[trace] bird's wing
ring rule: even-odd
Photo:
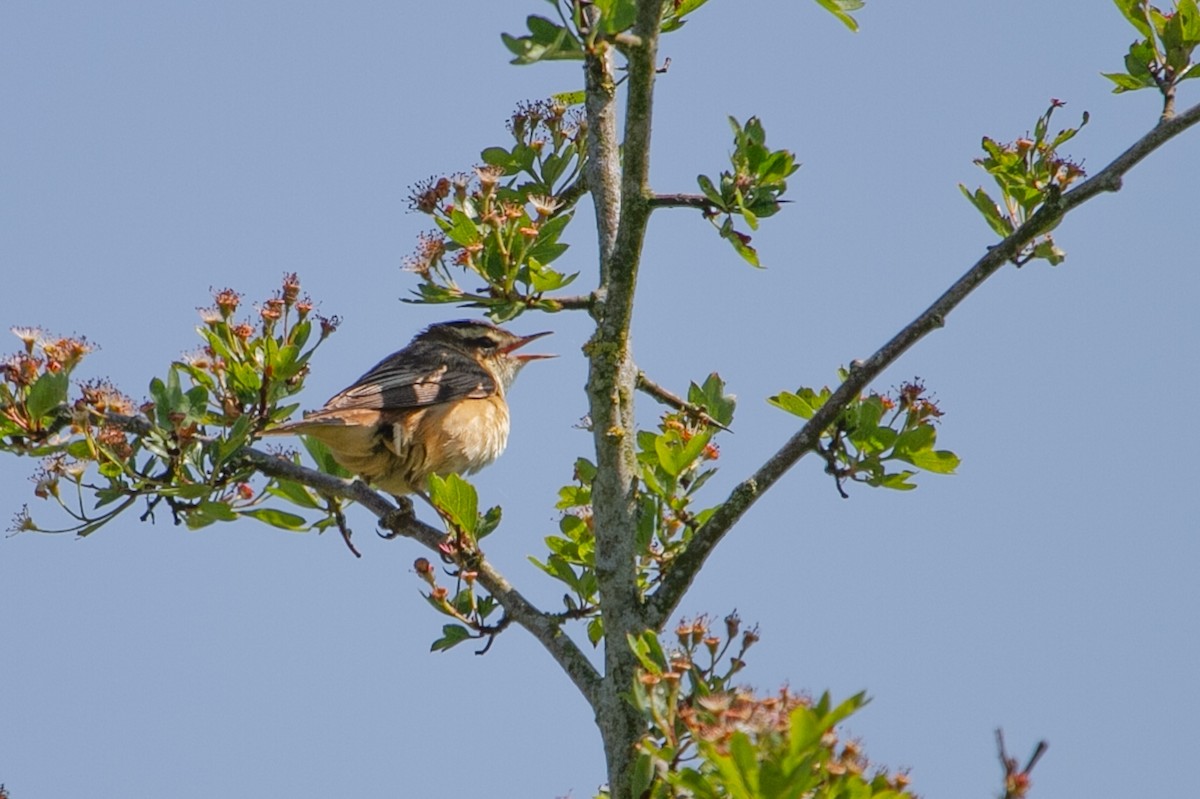
[[[463,399],[486,398],[498,392],[495,379],[483,366],[466,354],[442,347],[423,348],[418,345],[409,347],[386,358],[361,377],[352,385],[331,398],[318,413],[354,409],[398,410],[421,407]]]

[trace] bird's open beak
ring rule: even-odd
[[[552,331],[544,331],[519,338],[509,345],[503,348],[502,352],[506,355],[512,358],[523,362],[538,359],[543,359],[557,357],[556,355],[544,354],[514,354],[514,351],[539,338],[549,335]]]

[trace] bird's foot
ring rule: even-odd
[[[412,501],[407,497],[395,497],[397,504],[397,508],[386,515],[380,522],[381,530],[377,531],[380,537],[389,540],[399,536],[401,530],[406,524],[414,519],[415,515]]]

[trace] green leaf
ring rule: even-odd
[[[816,0],[818,4],[824,8],[836,17],[848,28],[853,32],[857,32],[858,28],[858,24],[848,12],[857,10],[863,7],[864,3],[860,0]]]
[[[211,457],[215,466],[223,464],[248,442],[252,418],[248,415],[242,415],[225,431],[224,436],[218,436],[212,443]]]
[[[705,3],[708,0],[674,0],[669,4],[665,4],[662,32],[666,33],[677,30],[685,24],[687,16]]]
[[[472,637],[469,631],[461,625],[457,624],[447,624],[442,627],[443,636],[431,644],[431,651],[446,651]]]
[[[26,409],[30,417],[35,420],[39,420],[52,410],[66,402],[69,385],[69,374],[65,371],[43,373],[38,377],[29,390],[26,400]]]
[[[1154,87],[1153,78],[1138,78],[1128,74],[1122,73],[1100,73],[1105,77],[1117,85],[1112,93],[1120,93]]]
[[[750,741],[749,736],[743,732],[739,731],[734,733],[729,743],[729,750],[732,761],[736,768],[736,773],[739,787],[746,792],[747,796],[759,796],[759,787],[760,767],[756,749]]]
[[[241,511],[240,515],[251,517],[271,526],[290,531],[305,531],[309,528],[307,521],[299,515],[272,508],[255,508],[249,510]]]
[[[1176,82],[1200,77],[1200,64],[1195,64],[1177,77]]]
[[[499,506],[493,506],[486,511],[479,520],[475,534],[477,539],[481,539],[495,531],[501,522],[502,514],[502,508]]]
[[[160,496],[171,496],[186,500],[192,500],[204,498],[212,494],[214,489],[210,485],[189,483],[180,485],[170,486],[160,488],[158,492]]]
[[[760,182],[765,183],[781,182],[785,178],[797,171],[799,167],[794,160],[794,154],[787,150],[773,151],[759,166],[757,171]]]
[[[552,94],[550,98],[569,107],[583,104],[586,99],[586,93],[583,89]]]
[[[527,19],[527,25],[532,35],[533,40],[541,44],[552,44],[562,35],[567,32],[564,27],[545,17],[534,15],[530,15]]]
[[[205,387],[198,385],[190,389],[184,396],[184,403],[186,416],[185,423],[201,420],[206,412],[208,399],[208,392]]]
[[[583,51],[581,43],[569,30],[544,17],[532,15],[527,18],[527,25],[532,33],[528,37],[515,37],[505,33],[501,35],[503,43],[516,56],[511,63],[518,64],[531,64],[543,59],[567,59],[578,60],[583,58]]]
[[[644,669],[651,674],[662,674],[667,668],[667,659],[657,638],[652,631],[647,630],[638,636],[627,634],[627,642]]]
[[[586,486],[591,484],[597,472],[597,468],[590,460],[581,457],[576,460],[574,468],[574,473],[577,479]]]
[[[203,501],[186,515],[186,522],[189,529],[197,529],[218,521],[229,522],[236,521],[239,517],[227,503],[216,501]]]
[[[1036,244],[1033,251],[1034,257],[1047,260],[1052,266],[1056,266],[1062,263],[1066,257],[1066,253],[1055,245],[1054,241],[1047,237]]]
[[[744,218],[751,230],[757,230],[759,226],[758,217],[748,208],[744,205],[740,205],[739,209],[743,218]]]
[[[928,450],[914,453],[907,458],[908,462],[927,471],[940,474],[953,474],[960,463],[960,459],[955,453],[945,450],[932,451]]]
[[[677,430],[669,430],[655,437],[655,451],[660,465],[671,477],[676,477],[686,468],[688,464],[683,455],[685,447],[682,437]]]
[[[112,461],[107,461],[98,467],[98,470],[101,475],[111,480],[114,480],[122,476],[123,470],[121,465]]]
[[[227,373],[231,380],[231,386],[243,401],[256,397],[261,387],[261,378],[254,366],[240,362],[227,363]],[[177,398],[168,406],[173,409],[178,407],[180,399]]]
[[[805,419],[809,419],[815,414],[815,408],[805,399],[796,394],[789,392],[782,392],[767,399],[769,403],[786,411]]]
[[[655,760],[650,754],[643,752],[637,756],[631,776],[631,795],[635,797],[649,796],[649,790],[654,779],[655,769]]]
[[[854,442],[864,453],[876,454],[893,447],[898,436],[896,431],[888,427],[877,426],[864,431],[855,437]]]
[[[473,486],[459,475],[451,473],[444,478],[436,474],[431,474],[428,483],[430,500],[447,518],[450,523],[467,534],[474,535],[478,524],[478,495]]]
[[[1143,37],[1148,38],[1151,36],[1151,30],[1141,9],[1141,5],[1144,0],[1114,0],[1115,4],[1121,12],[1130,23]]]
[[[312,323],[309,319],[296,324],[292,329],[288,337],[288,343],[297,348],[303,348],[309,339],[312,328]]]
[[[711,179],[705,175],[702,174],[697,176],[697,182],[702,192],[709,201],[719,210],[726,210],[726,203],[722,196],[716,189]]]
[[[449,227],[444,231],[448,239],[461,246],[470,246],[478,243],[483,239],[474,221],[461,210],[457,208],[451,214]]]
[[[698,386],[694,383],[690,384],[689,389],[688,399],[692,404],[702,407],[709,416],[718,423],[727,426],[731,424],[736,406],[736,396],[724,393],[725,383],[715,371],[707,377],[702,385]]]
[[[586,628],[588,640],[595,648],[604,637],[604,626],[602,617],[596,616],[590,619]]]
[[[973,195],[963,183],[958,185],[964,195],[976,208],[983,216],[988,225],[999,236],[1006,237],[1013,232],[1013,225],[1011,220],[1001,212],[1000,208],[984,190],[980,187]]]
[[[495,146],[484,149],[481,153],[481,158],[485,164],[505,168],[506,170],[513,165],[513,160],[509,151],[503,147]]]
[[[727,219],[721,230],[721,236],[729,241],[739,255],[754,267],[762,268],[755,249],[748,244],[752,238],[733,229],[731,221]]]
[[[916,474],[914,472],[906,470],[901,472],[887,474],[876,480],[869,481],[869,484],[876,487],[882,487],[897,490],[914,490],[917,486],[908,481]]]
[[[924,450],[931,450],[936,438],[936,432],[930,424],[922,424],[914,428],[904,431],[896,440],[893,453],[895,457],[903,457]]]
[[[299,483],[281,478],[276,478],[266,489],[268,493],[308,509],[321,509],[309,488]]]
[[[301,441],[321,472],[332,475],[345,478],[351,477],[349,472],[336,462],[327,446],[322,442],[311,436],[301,436]]]
[[[619,33],[632,27],[636,19],[637,7],[635,0],[594,0],[594,5],[600,12],[601,16],[600,23],[606,33],[611,34]]]
[[[557,290],[572,282],[578,273],[568,276],[546,267],[536,270],[531,269],[529,274],[530,284],[534,291],[541,293]]]

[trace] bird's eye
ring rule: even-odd
[[[499,345],[494,340],[487,336],[476,336],[465,339],[465,342],[469,347],[481,349],[492,349]]]

